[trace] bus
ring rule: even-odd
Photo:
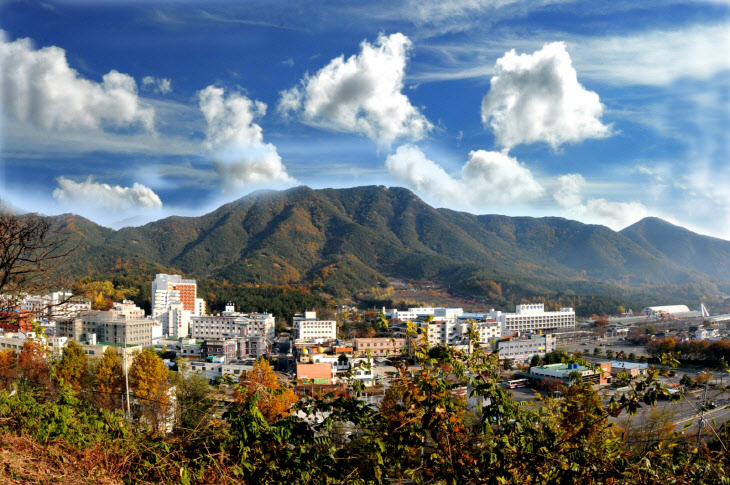
[[[511,380],[502,382],[502,386],[508,389],[526,387],[529,381],[528,379],[519,379],[515,380]]]

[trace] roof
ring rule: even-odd
[[[685,305],[669,305],[665,306],[657,306],[647,307],[644,309],[644,313],[651,312],[656,312],[679,313],[683,313],[690,312],[689,308]]]

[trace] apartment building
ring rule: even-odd
[[[554,336],[550,335],[529,334],[524,336],[498,341],[495,346],[499,351],[499,358],[502,360],[508,358],[515,361],[522,362],[529,360],[535,355],[543,357],[548,353],[556,350],[556,340]]]
[[[546,312],[544,309],[544,304],[522,304],[516,306],[516,313],[503,313],[500,311],[491,310],[489,314],[490,318],[496,320],[501,325],[502,335],[514,335],[515,331],[521,334],[533,331],[540,331],[544,332],[565,329],[575,329],[575,313],[573,308],[561,308],[556,312]]]
[[[317,318],[315,311],[306,311],[300,314],[295,314],[293,321],[293,339],[298,340],[303,339],[307,340],[328,339],[336,339],[337,329],[336,321],[332,320],[321,320]]]
[[[95,311],[87,312],[71,320],[62,321],[58,323],[58,336],[64,336],[80,342],[118,344],[147,347],[152,345],[152,326],[155,321],[144,318],[129,318],[124,312],[113,311]]]
[[[179,302],[183,304],[183,309],[190,311],[193,316],[204,315],[205,305],[202,299],[197,299],[197,282],[193,279],[184,279],[179,275],[157,274],[152,283],[151,291],[153,315],[155,310],[164,311],[170,304]]]

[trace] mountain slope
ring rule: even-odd
[[[256,192],[199,217],[171,217],[139,227],[113,231],[76,216],[58,216],[57,223],[73,233],[81,243],[76,259],[80,274],[124,263],[146,268],[158,266],[176,268],[188,274],[225,279],[233,283],[308,284],[335,293],[348,293],[384,283],[385,277],[431,279],[453,285],[469,280],[469,288],[494,288],[493,283],[499,281],[538,288],[570,287],[571,282],[620,285],[624,287],[696,283],[702,286],[722,277],[720,270],[711,273],[701,269],[704,262],[671,258],[647,234],[637,239],[601,226],[589,225],[560,218],[537,218],[488,215],[480,216],[431,207],[405,188],[368,187],[314,190],[303,186],[280,192],[270,191]],[[730,260],[730,242],[716,240],[709,255],[721,265]],[[686,236],[698,246],[697,239]]]
[[[648,217],[624,229],[620,233],[651,253],[659,257],[665,258],[682,266],[730,282],[730,241],[715,238],[698,234],[660,219]]]

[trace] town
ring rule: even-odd
[[[6,301],[0,325],[0,351],[22,352],[26,342],[35,341],[47,347],[47,358],[59,360],[71,341],[76,343],[90,359],[101,359],[109,348],[121,356],[126,372],[143,349],[155,349],[167,367],[202,376],[211,384],[223,385],[252,371],[257,360],[264,359],[297,394],[352,391],[353,381],[364,390],[369,403],[377,406],[394,376],[399,362],[414,364],[413,352],[420,342],[431,348],[446,347],[469,354],[476,348],[498,355],[503,386],[511,389],[529,386],[553,391],[577,378],[601,389],[609,389],[647,372],[650,358],[659,356],[655,350],[666,338],[677,342],[720,341],[727,336],[730,315],[711,316],[703,305],[695,312],[682,305],[647,307],[639,315],[627,314],[613,318],[577,319],[572,307],[547,312],[543,303],[517,305],[514,314],[493,310],[481,313],[464,312],[461,308],[418,307],[403,309],[362,310],[343,305],[329,317],[318,317],[316,310],[304,310],[278,327],[275,314],[240,311],[232,301],[222,312],[207,314],[205,301],[198,297],[196,281],[176,275],[157,274],[151,284],[151,316],[128,299],[114,303],[108,311],[93,310],[90,300],[64,291],[43,295],[25,295],[11,307]],[[366,331],[346,324],[369,318],[373,320]],[[581,359],[580,363],[565,363],[566,355]],[[671,388],[677,385],[671,381],[665,381]],[[646,335],[649,326],[655,334]]]

